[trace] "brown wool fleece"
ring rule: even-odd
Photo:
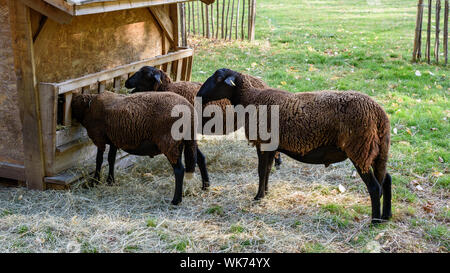
[[[238,90],[238,102],[244,106],[251,105],[279,105],[280,139],[279,148],[285,150],[304,155],[313,150],[323,146],[331,145],[340,148],[364,173],[368,172],[371,166],[375,166],[377,181],[383,181],[387,162],[390,142],[390,123],[387,115],[380,105],[368,96],[357,92],[349,91],[345,92],[329,91],[291,93],[283,90],[271,89],[264,90],[253,88],[247,76],[237,73],[235,84]],[[254,141],[257,146],[259,141]]]
[[[196,96],[202,84],[198,82],[172,82],[171,78],[162,70],[160,71],[166,75],[163,77],[162,84],[159,86],[158,91],[166,91],[175,93],[180,95],[187,99],[193,105]],[[232,105],[228,99],[223,99],[221,100],[213,101],[203,105],[203,109],[210,105],[214,105],[219,106],[222,111],[223,115],[223,132],[226,132],[226,107]],[[244,74],[241,74],[246,76],[248,80],[252,87],[260,89],[266,89],[270,87],[262,80],[256,77]],[[202,117],[202,125],[204,125],[215,116],[213,113],[212,117]],[[236,119],[235,117],[234,131],[238,129]]]
[[[154,149],[148,155],[153,156],[161,153],[165,155],[172,164],[175,164],[181,153],[180,147],[184,144],[195,154],[196,148],[196,141],[192,140],[173,140],[171,133],[172,124],[180,117],[171,117],[172,108],[176,105],[186,105],[190,110],[192,114],[191,118],[192,132],[194,131],[193,122],[195,113],[192,105],[184,98],[176,94],[168,92],[154,92],[138,93],[126,96],[106,91],[100,94],[74,94],[72,102],[72,109],[73,117],[77,119],[87,130],[89,136],[97,147],[104,150],[106,144],[112,144],[118,148],[126,151],[136,149],[144,143],[151,143],[156,145]],[[186,162],[186,171],[193,171],[192,163]]]

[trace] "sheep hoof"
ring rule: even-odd
[[[185,174],[185,178],[186,180],[190,180],[193,179],[193,173],[187,172]]]
[[[386,215],[384,214],[382,215],[382,219],[387,221],[388,220],[392,218],[392,214],[390,213]]]
[[[378,218],[373,218],[371,222],[374,226],[375,225],[379,224],[383,222],[383,220]]]
[[[173,205],[177,205],[182,201],[180,200],[176,199],[178,200],[175,199],[171,201],[171,204]]]
[[[108,178],[107,181],[108,186],[109,185],[113,185],[115,182],[115,180],[111,178]]]
[[[208,190],[209,186],[210,186],[209,182],[203,182],[202,189],[203,190]]]
[[[256,195],[254,198],[255,201],[260,200],[265,196],[263,195]]]

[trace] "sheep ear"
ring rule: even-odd
[[[160,84],[162,83],[161,76],[159,73],[158,74],[154,74],[154,76],[153,76],[156,81]]]
[[[235,78],[234,76],[230,76],[226,78],[224,82],[228,85],[234,87],[236,86],[235,82],[234,84]]]

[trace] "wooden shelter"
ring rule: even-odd
[[[159,67],[169,73],[174,80],[190,80],[193,55],[193,49],[179,47],[178,12],[177,4],[184,1],[166,0],[0,0],[0,177],[26,182],[27,188],[42,189],[54,185],[65,186],[78,178],[70,169],[89,159],[90,165],[94,165],[92,159],[96,151],[80,124],[72,123],[70,106],[73,91],[102,92],[105,88],[119,90],[124,79],[144,65],[151,65]],[[118,154],[118,159],[124,158],[124,154]]]

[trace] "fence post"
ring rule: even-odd
[[[421,51],[420,53],[421,43],[422,21],[423,11],[423,0],[418,0],[418,6],[416,18],[415,38],[414,41],[413,56],[412,61],[415,62],[419,59],[420,59]]]
[[[436,64],[440,63],[439,62],[439,48],[440,40],[439,42],[440,24],[440,15],[441,5],[440,0],[436,0],[436,16],[435,20],[436,22],[436,26],[435,45],[435,49],[434,51]]]

